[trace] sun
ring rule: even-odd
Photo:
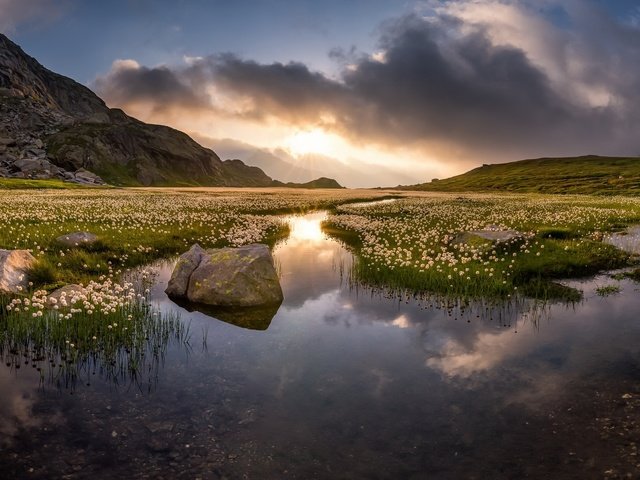
[[[299,131],[285,139],[285,145],[292,155],[299,156],[309,154],[316,154],[331,155],[334,150],[334,139],[322,129],[316,128],[315,129]]]
[[[292,217],[289,222],[290,226],[290,232],[289,239],[305,241],[319,241],[325,238],[324,233],[321,228],[321,224],[322,218],[319,217],[310,219],[299,217]]]

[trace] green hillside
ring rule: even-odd
[[[581,157],[551,158],[532,159],[500,164],[484,165],[458,176],[440,180],[435,179],[428,183],[399,188],[405,190],[415,190],[453,192],[475,191],[528,192],[570,194],[626,194],[635,195],[640,194],[640,157],[617,157],[583,156]]]

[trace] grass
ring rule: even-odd
[[[212,189],[194,190],[162,189],[82,189],[61,191],[55,190],[13,190],[0,193],[0,209],[4,214],[0,219],[0,248],[15,249],[30,249],[38,259],[30,275],[35,286],[49,289],[67,283],[83,283],[157,260],[180,255],[196,242],[206,248],[261,242],[272,245],[288,235],[288,225],[275,214],[307,211],[317,209],[334,209],[342,202],[375,198],[385,195],[379,192],[366,193],[353,191],[307,193],[302,191],[291,192],[280,189],[264,190],[234,190]],[[98,236],[98,243],[70,248],[60,245],[55,238],[76,231],[88,231]]]
[[[618,285],[604,285],[606,286],[601,286],[596,288],[596,294],[599,296],[604,297],[620,293],[621,289],[622,288]]]
[[[640,157],[614,157],[585,156],[566,158],[546,158],[525,160],[500,164],[484,165],[458,176],[434,181],[406,188],[411,189],[438,192],[487,192],[491,191],[569,194],[624,195],[637,195],[640,191]]]
[[[46,292],[38,291],[21,298],[0,297],[0,359],[10,369],[32,368],[40,373],[41,382],[63,388],[74,389],[79,382],[90,384],[94,375],[99,374],[103,379],[116,384],[120,382],[153,385],[154,376],[169,344],[175,342],[189,347],[189,330],[176,315],[165,315],[153,309],[142,296],[131,294],[126,284],[122,291],[109,282],[85,289],[82,298],[67,297],[68,305],[56,304],[56,310],[47,305]]]
[[[591,275],[604,270],[630,265],[630,256],[601,240],[606,233],[640,221],[640,203],[636,199],[577,196],[503,195],[468,195],[464,197],[449,195],[435,194],[421,197],[401,200],[394,203],[364,207],[341,206],[324,225],[326,233],[341,240],[355,251],[358,260],[354,265],[352,275],[355,280],[371,285],[448,295],[458,298],[508,298],[517,295],[546,299],[564,299],[573,301],[579,298],[579,291],[558,284],[553,280]],[[521,235],[509,241],[496,244],[466,232],[485,229],[489,223],[499,230],[517,230]]]
[[[622,280],[627,278],[632,280],[635,282],[640,282],[640,268],[635,268],[634,270],[621,272],[611,275],[611,279],[612,278],[616,280]]]
[[[52,179],[48,180],[37,180],[8,178],[0,178],[0,190],[10,190],[33,189],[51,189],[62,190],[75,189],[98,188],[106,188],[104,187],[91,187],[70,182],[64,182],[66,181]]]
[[[51,289],[67,283],[86,283],[93,279],[115,278],[129,268],[181,254],[196,242],[205,248],[261,242],[273,244],[288,234],[288,228],[279,214],[325,209],[332,213],[325,231],[352,247],[358,255],[353,274],[354,279],[373,285],[449,294],[467,298],[506,298],[520,292],[533,297],[573,297],[567,289],[551,282],[555,279],[588,275],[598,271],[628,265],[629,256],[600,241],[604,234],[640,222],[640,201],[629,197],[467,194],[463,195],[414,193],[415,197],[367,206],[351,204],[368,200],[395,197],[381,191],[292,192],[281,189],[203,189],[103,189],[23,191],[15,190],[0,195],[0,209],[6,213],[0,220],[0,248],[29,248],[38,259],[30,275],[36,287]],[[464,233],[485,228],[488,224],[521,232],[521,236],[500,244]],[[56,237],[74,231],[87,231],[98,235],[99,242],[69,249],[57,243]]]

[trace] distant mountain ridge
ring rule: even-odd
[[[327,189],[338,189],[345,188],[340,185],[336,180],[325,177],[320,177],[320,178],[307,182],[303,183],[299,183],[289,182],[285,183],[274,181],[275,185],[273,186],[280,186],[292,188],[309,188],[316,189],[314,188]]]
[[[416,185],[397,187],[398,189],[449,192],[525,192],[564,194],[612,194],[635,195],[640,194],[640,157],[614,157],[587,155],[589,156],[530,159],[498,164],[484,165],[457,176],[441,180],[435,179],[430,182]]]
[[[280,148],[271,149],[257,146],[229,138],[219,139],[207,137],[193,132],[192,136],[200,143],[214,149],[223,158],[240,158],[248,165],[256,166],[262,169],[266,174],[283,182],[305,183],[329,173],[341,184],[347,185],[351,188],[368,188],[385,184],[391,178],[398,178],[397,183],[407,183],[415,179],[415,174],[401,174],[391,165],[374,164],[351,158],[347,163],[326,155],[310,153],[296,157],[284,149]]]
[[[111,109],[89,89],[71,79],[48,70],[5,36],[0,33],[0,176],[38,179],[57,178],[83,183],[106,183],[125,186],[141,185],[150,186],[242,186],[259,187],[274,186],[275,182],[259,168],[247,166],[240,160],[222,161],[214,151],[199,144],[184,133],[166,126],[147,124],[129,116],[119,109]]]

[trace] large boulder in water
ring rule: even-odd
[[[36,260],[31,253],[26,250],[6,250],[0,249],[0,293],[17,293],[24,290],[28,287],[28,272]]]
[[[282,291],[269,248],[263,244],[253,244],[235,248],[225,248],[204,250],[197,244],[180,257],[175,267],[166,292],[169,296],[187,300],[191,302],[209,305],[229,307],[253,307],[281,303],[283,299]]]

